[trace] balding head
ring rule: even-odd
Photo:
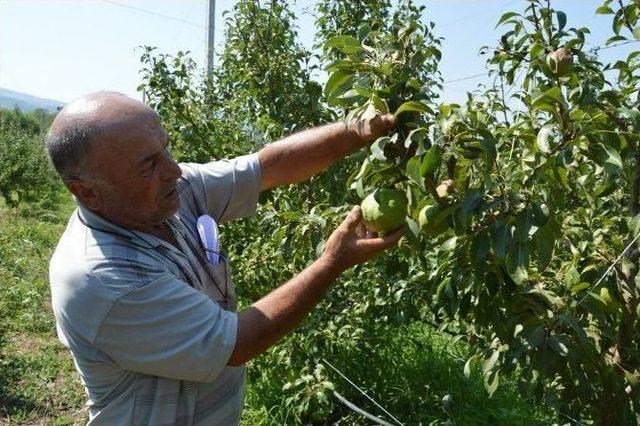
[[[91,156],[94,146],[107,140],[111,136],[145,120],[157,121],[157,117],[154,111],[140,102],[116,92],[99,92],[76,99],[64,107],[56,117],[51,126],[46,138],[46,145],[51,161],[63,181],[92,175],[96,174]]]
[[[102,92],[83,97],[68,104],[56,117],[47,136],[47,146],[52,162],[68,188],[82,204],[107,219],[124,227],[140,230],[152,229],[175,213],[179,204],[176,188],[176,183],[182,172],[167,150],[168,136],[164,130],[155,111],[140,102],[118,93]]]

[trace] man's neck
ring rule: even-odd
[[[178,244],[174,234],[166,223],[166,222],[159,225],[153,226],[150,231],[144,231],[159,238],[167,242],[168,242],[178,248]]]
[[[95,214],[110,222],[111,222],[123,228],[135,231],[142,232],[149,234],[168,242],[176,247],[179,247],[177,241],[173,233],[169,227],[166,221],[158,224],[146,225],[129,222],[125,220],[120,220],[107,214],[93,210],[90,210]]]

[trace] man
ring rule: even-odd
[[[256,154],[205,164],[176,164],[167,153],[167,138],[156,113],[145,105],[121,94],[104,92],[83,97],[67,105],[56,117],[47,136],[47,147],[54,166],[78,203],[52,258],[50,268],[52,304],[61,341],[69,347],[89,398],[90,424],[118,425],[123,424],[238,424],[242,409],[245,374],[243,365],[272,346],[303,319],[341,272],[393,245],[400,237],[401,231],[381,238],[364,231],[358,207],[354,209],[328,239],[324,253],[310,266],[248,308],[236,313],[236,299],[225,257],[215,264],[209,262],[198,238],[196,222],[199,215],[209,214],[219,223],[255,213],[259,191],[304,180],[384,133],[394,123],[390,116],[378,117],[352,129],[338,123],[301,132],[269,145]]]

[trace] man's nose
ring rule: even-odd
[[[182,173],[180,168],[178,164],[170,155],[171,154],[166,154],[165,158],[163,171],[162,176],[163,180],[176,180],[180,177]]]

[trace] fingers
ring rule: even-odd
[[[365,238],[367,233],[367,230],[363,222],[361,220],[356,227],[355,232],[356,236],[359,238]]]
[[[389,234],[385,235],[381,237],[376,237],[362,240],[358,241],[358,245],[359,245],[373,251],[381,251],[386,249],[396,244],[399,240],[405,233],[405,229],[406,228],[402,227]]]
[[[390,114],[386,114],[381,116],[380,117],[381,122],[386,130],[392,127],[396,124],[396,119],[394,115]]]
[[[354,206],[347,216],[343,222],[343,224],[347,229],[355,231],[361,222],[362,214],[361,210],[359,206]]]
[[[372,119],[370,121],[369,125],[371,133],[383,133],[385,132],[396,124],[396,119],[394,115],[390,114],[386,114],[382,115],[377,115]]]

